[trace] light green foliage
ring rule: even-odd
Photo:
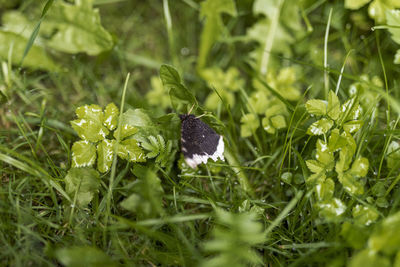
[[[133,172],[138,179],[137,180],[132,189],[133,193],[129,197],[125,199],[120,203],[121,207],[132,212],[137,214],[142,217],[153,217],[162,213],[162,198],[164,191],[161,185],[161,181],[156,174],[147,168],[139,166],[133,168]]]
[[[76,247],[61,248],[56,250],[55,253],[57,260],[61,262],[64,266],[69,267],[87,266],[88,267],[106,267],[110,266],[111,267],[118,266],[118,264],[112,260],[109,256],[99,249],[94,247],[84,246],[79,247],[75,246]]]
[[[345,0],[345,8],[352,9],[358,9],[365,5],[366,4],[372,0]]]
[[[373,208],[365,206],[359,205],[357,205],[353,208],[352,213],[352,214],[356,222],[359,224],[368,226],[369,225],[377,220],[379,216],[378,212]]]
[[[72,199],[76,199],[76,203],[80,206],[84,206],[88,205],[93,198],[94,195],[98,190],[100,183],[99,173],[95,170],[91,168],[71,168],[66,176],[65,175],[66,192],[70,195]]]
[[[241,136],[244,137],[249,137],[253,135],[260,125],[260,123],[257,115],[252,113],[250,113],[243,115],[243,117],[241,119]]]
[[[86,140],[81,140],[83,141],[78,141],[74,143],[71,150],[72,150],[72,167],[82,167],[91,166],[95,163],[96,157],[96,148],[93,144]]]
[[[368,239],[368,236],[369,232],[367,227],[363,225],[361,225],[357,223],[351,223],[347,221],[342,224],[342,225],[340,234],[347,243],[352,247],[356,249],[360,249],[364,247],[365,244]]]
[[[203,262],[201,266],[247,266],[253,264],[260,264],[261,262],[259,257],[252,247],[264,243],[266,239],[262,232],[263,229],[262,224],[255,220],[257,216],[255,213],[243,213],[235,214],[217,208],[216,212],[217,218],[219,224],[213,231],[214,238],[204,244],[204,249],[216,255]]]
[[[386,218],[378,225],[377,225],[369,239],[368,246],[371,250],[375,251],[379,251],[387,255],[392,255],[397,252],[400,248],[400,213],[398,212],[392,215],[391,215]]]
[[[357,120],[360,115],[360,107],[355,98],[348,100],[342,105],[336,95],[330,90],[328,97],[328,101],[318,100],[309,100],[306,104],[306,108],[309,113],[316,116],[323,116],[319,120],[311,124],[307,131],[308,135],[322,135],[327,142],[318,138],[316,148],[316,160],[307,160],[306,165],[313,174],[308,177],[307,182],[308,186],[315,186],[317,199],[322,202],[318,205],[321,209],[320,214],[329,219],[333,219],[344,212],[347,205],[340,200],[334,197],[335,182],[331,177],[332,173],[330,173],[334,168],[337,180],[348,193],[352,195],[362,195],[364,192],[364,184],[360,179],[368,174],[369,163],[368,159],[363,157],[359,157],[353,161],[357,146],[352,134],[356,132],[361,128],[362,122]],[[375,215],[372,210],[367,210],[359,208],[353,210],[353,214],[360,223],[369,224],[376,219]],[[339,153],[339,157],[334,157]]]
[[[172,151],[172,141],[168,139],[167,144],[164,139],[161,135],[157,135],[156,137],[154,136],[149,136],[148,138],[148,142],[142,142],[142,144],[141,144],[144,149],[149,151],[146,155],[147,158],[155,158],[156,163],[160,164],[160,166],[165,167],[167,166],[167,163],[170,163],[170,160],[176,152],[176,150]]]
[[[203,78],[208,84],[210,88],[217,90],[218,94],[216,92],[212,92],[205,101],[205,108],[212,110],[216,110],[220,105],[221,99],[232,108],[235,104],[235,97],[234,92],[238,91],[244,87],[244,80],[240,76],[239,72],[235,67],[231,67],[225,72],[219,68],[214,67],[202,70],[200,74]]]
[[[390,262],[387,258],[380,255],[373,251],[367,250],[369,249],[364,249],[351,259],[349,266],[352,267],[357,267],[361,266],[366,267],[373,267],[377,266],[384,267],[388,267],[392,266]]]
[[[389,23],[388,12],[395,9],[400,7],[400,1],[396,0],[345,0],[345,8],[351,9],[354,10],[358,9],[369,3],[368,12],[369,16],[375,20],[377,24],[383,24],[387,19]],[[394,25],[392,24],[388,23],[390,25]]]
[[[89,55],[97,55],[105,51],[110,50],[113,46],[113,40],[110,34],[102,27],[98,9],[94,9],[89,3],[89,1],[77,1],[75,5],[70,4],[62,1],[56,1],[53,5],[48,15],[42,25],[43,35],[49,35],[50,33],[55,32],[45,43],[54,50],[72,54],[83,52]]]
[[[389,145],[386,154],[386,158],[387,166],[392,169],[393,169],[399,166],[400,158],[400,146],[398,142],[396,141],[392,141]]]
[[[171,103],[170,98],[165,92],[162,81],[161,80],[159,76],[153,76],[150,81],[151,83],[151,90],[146,94],[146,98],[148,103],[153,106],[162,107],[160,108],[165,109],[171,107]]]
[[[225,28],[224,24],[222,20],[221,15],[224,13],[228,14],[232,16],[236,16],[236,10],[234,1],[230,0],[206,0],[201,3],[200,17],[204,22],[203,31],[202,29],[201,37],[197,67],[200,70],[205,67],[207,61],[207,57],[212,46],[219,38],[224,32]]]
[[[117,133],[119,133],[120,143],[119,141],[117,155],[121,158],[133,162],[142,162],[146,161],[145,155],[143,151],[136,140],[131,137],[139,131],[136,127],[129,124],[125,115],[120,129],[115,129],[118,123],[119,111],[115,104],[111,103],[106,106],[104,111],[97,105],[86,105],[76,108],[76,114],[79,119],[71,121],[72,126],[82,140],[74,143],[72,149],[72,167],[76,167],[93,166],[96,159],[96,150],[97,152],[97,169],[101,172],[106,172],[110,169],[113,159],[116,143],[116,139],[106,139],[111,138],[110,131],[113,131],[112,137],[117,138]]]
[[[179,73],[172,66],[166,65],[162,65],[160,69],[160,77],[165,88],[167,89],[170,96],[172,107],[179,112],[184,113],[188,112],[185,110],[186,106],[190,106],[197,105],[197,101],[193,95],[183,84],[180,77]]]

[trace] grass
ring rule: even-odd
[[[63,66],[63,71],[55,72],[12,64],[14,53],[1,51],[0,97],[4,95],[0,109],[0,265],[5,266],[111,266],[115,265],[186,266],[258,266],[368,266],[399,263],[400,227],[398,220],[400,200],[399,187],[398,116],[399,112],[398,67],[393,61],[398,47],[388,30],[378,28],[386,22],[377,22],[369,16],[366,6],[356,10],[347,9],[341,1],[294,2],[280,1],[280,16],[272,17],[276,33],[262,34],[269,22],[261,22],[266,14],[253,10],[254,1],[235,1],[236,17],[225,11],[217,14],[214,8],[206,10],[201,1],[127,1],[103,0],[94,2],[100,12],[101,24],[113,36],[114,48],[90,57],[85,52],[70,54],[46,46],[55,62]],[[72,166],[72,144],[80,139],[69,123],[76,118],[75,108],[88,104],[96,104],[104,108],[110,102],[118,103],[121,110],[144,109],[156,126],[148,131],[155,131],[173,144],[164,164],[157,161],[161,154],[142,163],[128,162],[115,156],[110,172],[100,173],[99,184],[88,205],[79,205],[80,189],[70,192],[65,178]],[[181,77],[184,85],[200,104],[196,114],[208,113],[202,118],[225,137],[225,161],[211,162],[193,171],[184,165],[179,146],[179,127],[173,114],[182,113],[192,106],[185,96],[179,96],[175,108],[170,104],[168,92],[158,78],[161,64],[172,64]],[[316,160],[324,151],[318,150],[318,139],[328,143],[336,128],[343,134],[343,123],[332,115],[314,115],[308,105],[310,99],[329,100],[329,88],[336,92],[341,105],[351,98],[363,108],[357,120],[360,130],[349,133],[355,148],[349,159],[340,154],[350,142],[331,153],[332,159],[316,173],[309,166],[310,160]],[[0,12],[3,17],[8,12],[34,10],[30,18],[33,25],[51,19],[52,6],[42,20],[40,15],[47,0],[39,4],[34,1],[6,1]],[[204,41],[205,21],[199,18],[201,9],[208,14],[207,19],[219,17],[221,23],[209,26],[218,37],[207,52],[206,68],[197,67],[199,47]],[[321,118],[331,118],[334,126],[319,136],[307,134],[308,128]],[[340,164],[349,164],[349,176],[341,177],[338,171]],[[366,175],[355,161],[362,158],[369,160]],[[327,208],[336,199],[347,207],[338,215],[340,207]],[[340,110],[340,116],[347,116],[357,104],[351,104],[346,111]],[[263,51],[260,47],[270,47],[273,51]],[[351,88],[358,89],[353,99]],[[379,231],[383,226],[389,237]],[[317,183],[310,182],[315,173]]]

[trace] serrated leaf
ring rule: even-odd
[[[63,266],[70,267],[84,266],[91,267],[107,267],[105,266],[114,267],[119,265],[115,263],[117,262],[112,261],[110,257],[98,248],[87,246],[74,246],[72,247],[62,248],[55,250],[55,257]]]
[[[114,150],[115,140],[111,140],[103,139],[97,146],[97,156],[98,154],[97,168],[99,171],[103,173],[108,171],[111,166],[113,159]]]
[[[86,206],[92,199],[94,195],[97,191],[100,185],[99,173],[95,169],[89,168],[71,168],[65,178],[66,192],[74,199],[76,194],[77,204],[81,206]]]
[[[327,145],[323,140],[319,139],[318,139],[317,143],[316,152],[316,159],[323,164],[324,164],[326,170],[328,171],[332,170],[334,162],[334,157],[333,152],[330,151]]]
[[[104,115],[101,109],[98,105],[86,105],[76,108],[76,114],[78,119],[70,122],[73,128],[81,139],[87,140],[92,142],[96,142],[101,140],[105,138],[105,137],[109,132],[107,128],[102,124]]]
[[[241,121],[241,137],[248,137],[252,136],[257,129],[260,125],[257,115],[253,114],[254,113],[250,113],[242,116]]]
[[[373,208],[361,205],[360,206],[359,204],[355,206],[352,211],[352,214],[356,222],[362,225],[366,225],[367,226],[374,222],[378,219],[379,215],[377,211],[374,209]]]
[[[323,118],[315,122],[308,128],[307,133],[307,134],[312,135],[320,135],[325,134],[331,129],[333,125],[333,121],[329,119]]]
[[[93,105],[86,105],[78,107],[75,112],[78,118],[81,119],[85,119],[92,120],[98,122],[102,122],[104,117],[103,111],[102,111],[101,107],[95,104],[91,104]]]
[[[117,138],[117,132],[120,131],[120,140],[121,140],[127,137],[131,136],[135,134],[139,131],[139,129],[133,126],[127,124],[123,124],[122,126],[121,124],[121,129],[116,129],[113,134],[114,138]]]
[[[139,146],[136,140],[134,139],[128,139],[120,142],[117,153],[120,158],[127,160],[131,162],[145,162],[146,160],[144,152]]]
[[[328,200],[318,204],[318,205],[320,209],[320,213],[319,211],[320,216],[333,221],[337,220],[339,216],[340,216],[345,212],[347,207],[346,206],[340,199],[336,198],[332,198]]]
[[[361,157],[357,159],[353,162],[353,163],[350,171],[352,175],[359,176],[357,177],[362,177],[366,176],[368,172],[369,162],[367,158]]]
[[[360,8],[370,2],[372,0],[345,0],[345,8],[355,10]]]
[[[350,193],[356,195],[362,195],[364,192],[364,188],[363,184],[360,183],[355,176],[353,176],[350,172],[346,172],[344,173],[339,173],[338,175],[338,179],[339,181],[342,185],[345,190]]]
[[[46,43],[49,46],[54,49],[62,52],[74,54],[83,52],[93,56],[109,50],[113,47],[113,41],[112,36],[101,26],[99,11],[90,7],[77,4],[75,5],[60,1],[56,1],[51,8],[42,24],[42,30],[45,35],[51,36]]]
[[[104,112],[103,124],[110,130],[114,130],[117,126],[118,122],[119,110],[117,106],[113,103],[111,103],[107,105]]]
[[[179,74],[176,69],[171,66],[167,65],[162,65],[160,68],[160,77],[165,88],[167,89],[171,99],[171,103],[174,109],[178,112],[183,113],[187,113],[186,106],[193,106],[193,105],[197,106],[197,101],[192,93],[184,86],[182,82]]]
[[[324,181],[316,184],[315,186],[318,200],[321,201],[326,201],[332,199],[334,192],[335,185],[333,180],[329,178]]]
[[[340,103],[338,98],[336,94],[332,91],[329,92],[328,101],[327,114],[331,119],[335,121],[339,118],[340,114]]]
[[[324,165],[318,161],[314,160],[307,160],[306,163],[307,167],[309,168],[311,172],[315,173],[319,173],[323,171],[325,171]]]
[[[374,230],[369,239],[368,243],[368,247],[377,252],[382,252],[387,255],[391,255],[396,252],[400,250],[400,212],[397,212],[385,218]]]
[[[94,165],[96,158],[96,147],[92,144],[85,140],[81,140],[83,141],[78,141],[74,143],[71,150],[72,150],[72,167],[88,167]]]
[[[313,115],[321,116],[322,115],[326,115],[327,109],[327,102],[323,100],[311,99],[312,100],[308,100],[305,105],[307,112]]]
[[[350,121],[343,124],[343,129],[348,132],[351,133],[357,132],[362,126],[363,125],[363,121],[357,120],[353,120],[355,121]]]

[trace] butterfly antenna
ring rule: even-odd
[[[188,115],[191,113],[195,105],[195,102],[190,109],[188,113]]]

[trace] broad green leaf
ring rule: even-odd
[[[372,0],[345,0],[345,8],[355,10],[360,8],[370,2]]]
[[[374,251],[372,251],[369,249],[364,249],[356,254],[356,255],[352,257],[348,266],[351,267],[378,267],[376,266],[383,267],[390,267],[392,266],[389,259],[386,257],[380,255]]]
[[[400,250],[400,212],[396,212],[396,213],[389,216],[384,219],[374,230],[368,241],[368,246],[371,250],[382,252],[387,255],[392,255],[396,252]]]
[[[278,115],[271,117],[270,120],[273,127],[277,129],[282,129],[287,127],[286,121],[284,116],[280,115]]]
[[[357,132],[362,126],[363,125],[363,121],[359,120],[353,120],[355,121],[350,121],[343,124],[343,129],[348,132],[351,133]]]
[[[292,179],[293,175],[291,172],[286,172],[282,174],[280,178],[283,181],[288,184],[291,184]]]
[[[162,128],[157,127],[155,123],[146,110],[140,109],[128,109],[122,116],[122,123],[123,127],[121,133],[121,137],[126,136],[137,130],[139,130],[134,134],[134,138],[140,142],[145,142],[149,136],[156,136],[159,132],[159,131],[167,128],[173,126],[175,126],[174,130],[176,131],[176,123],[172,123],[171,120],[167,121],[169,125],[164,124]],[[180,125],[179,117],[177,119]],[[161,123],[157,122],[157,125]],[[133,126],[136,129],[132,129]]]
[[[377,197],[383,197],[385,195],[386,191],[386,187],[384,182],[382,181],[378,181],[371,189],[373,195]]]
[[[353,224],[347,221],[345,221],[342,225],[340,234],[352,248],[356,249],[360,249],[364,247],[366,242],[368,238],[369,233],[368,228],[363,225],[357,224]]]
[[[117,138],[117,134],[119,130],[120,132],[120,140],[121,140],[127,137],[131,136],[135,134],[140,130],[132,125],[124,124],[122,125],[120,131],[119,129],[115,130],[113,134],[114,138]]]
[[[139,208],[140,207],[144,213],[150,213],[151,211],[151,203],[143,203],[142,199],[141,198],[138,194],[131,194],[128,198],[124,199],[120,204],[123,209],[133,212],[136,212]]]
[[[0,59],[6,61],[8,60],[8,56],[11,50],[12,52],[11,57],[13,65],[20,65],[28,39],[16,33],[0,30]],[[23,66],[35,69],[38,69],[50,71],[59,71],[60,67],[48,56],[43,48],[37,44],[33,44],[29,52],[25,58],[23,62]]]
[[[83,141],[78,141],[73,144],[72,149],[72,166],[73,168],[78,167],[88,167],[94,165],[96,158],[96,147],[91,143],[85,140],[81,140]]]
[[[346,146],[348,142],[346,137],[340,135],[339,130],[340,129],[333,129],[330,134],[328,144],[329,150],[334,152]]]
[[[90,7],[82,5],[74,5],[61,1],[56,1],[51,8],[42,24],[42,29],[44,34],[52,37],[46,42],[47,45],[56,50],[67,53],[74,54],[83,52],[93,56],[112,49],[113,45],[113,37],[101,26],[99,11]]]
[[[201,4],[200,18],[204,19],[204,26],[201,34],[199,51],[198,62],[197,68],[200,70],[205,67],[207,61],[207,57],[212,46],[218,39],[223,32],[224,26],[221,16],[222,13],[226,13],[232,16],[236,16],[236,10],[234,1],[230,0],[205,0]]]
[[[256,91],[252,93],[248,101],[249,109],[250,110],[254,110],[257,114],[261,114],[265,113],[268,108],[268,104],[269,102],[265,92],[263,91]]]
[[[119,110],[117,106],[113,103],[111,103],[107,105],[104,112],[103,124],[110,130],[114,130],[117,126],[118,122]]]
[[[333,121],[329,119],[323,118],[315,122],[308,128],[307,133],[307,134],[312,135],[320,135],[325,134],[331,129],[333,125]]]
[[[388,13],[397,8],[400,8],[400,1],[398,0],[373,0],[369,6],[368,11],[370,17],[375,19],[377,25],[378,24],[382,24],[386,22],[389,25],[394,25],[387,21],[388,19]]]
[[[98,154],[97,168],[99,171],[103,173],[108,171],[111,166],[113,159],[114,150],[115,140],[113,140],[103,139],[97,146],[97,156]]]
[[[100,183],[99,173],[95,169],[89,168],[71,168],[65,178],[66,192],[70,195],[73,200],[76,196],[77,204],[81,206],[86,206],[92,199],[94,195],[98,190]]]
[[[324,181],[319,183],[315,184],[317,196],[319,201],[327,201],[333,198],[334,191],[335,185],[333,180],[329,178]]]
[[[322,115],[326,115],[327,109],[327,102],[323,100],[311,99],[306,102],[305,106],[307,110],[307,112],[313,115],[321,116]]]
[[[160,77],[165,88],[167,89],[171,99],[171,103],[173,107],[177,112],[185,113],[189,110],[184,109],[188,106],[190,107],[194,105],[197,106],[197,102],[193,94],[184,86],[182,82],[179,74],[176,69],[171,66],[167,65],[162,65],[160,68]]]
[[[287,111],[285,105],[280,102],[279,104],[275,104],[267,107],[267,110],[265,112],[265,116],[269,118],[270,117],[276,116],[278,115],[287,114]]]
[[[356,159],[353,163],[350,171],[352,175],[359,176],[357,177],[362,177],[366,176],[368,171],[369,163],[368,159],[363,157],[359,157],[361,158]]]
[[[346,210],[346,206],[340,199],[334,198],[332,198],[328,200],[318,204],[320,211],[319,213],[321,217],[323,217],[329,220],[337,220]]]
[[[324,172],[319,172],[321,173],[317,173],[313,174],[306,178],[306,181],[307,185],[314,186],[315,184],[324,182],[326,178],[326,176]]]
[[[104,115],[100,107],[96,105],[84,105],[76,109],[76,113],[79,119],[70,122],[73,128],[81,139],[87,140],[92,142],[96,142],[104,139],[109,132],[107,128],[102,124]]]
[[[386,159],[388,168],[392,169],[400,166],[400,146],[398,142],[396,141],[392,141],[389,145],[386,154]]]
[[[260,125],[257,115],[253,114],[254,113],[250,113],[242,116],[241,121],[241,137],[248,137],[252,136],[257,129]]]
[[[335,121],[339,118],[340,114],[340,103],[338,98],[336,94],[332,91],[330,91],[329,94],[328,99],[327,114],[331,119]]]
[[[363,184],[359,182],[355,176],[353,176],[350,172],[346,172],[344,173],[339,173],[338,175],[338,179],[339,181],[342,185],[345,190],[351,194],[356,195],[362,195],[364,192],[364,188]]]
[[[316,159],[320,162],[324,164],[326,170],[328,171],[332,170],[334,162],[334,157],[333,152],[330,151],[327,145],[323,140],[319,139],[318,138],[316,152]]]
[[[31,34],[34,30],[34,24],[28,20],[26,16],[23,13],[18,11],[13,10],[3,13],[1,18],[2,22],[2,29],[6,32],[11,32],[19,35],[20,36],[25,38],[27,42]]]
[[[342,148],[339,154],[339,161],[336,162],[336,167],[335,165],[336,172],[341,173],[342,173],[349,169],[352,159],[353,154],[349,148],[345,147],[343,148]]]
[[[306,163],[307,167],[309,168],[311,172],[315,173],[319,173],[323,171],[325,171],[325,166],[321,162],[314,160],[307,160]]]
[[[136,140],[134,139],[128,139],[120,142],[117,153],[120,158],[127,160],[131,162],[145,162],[146,160],[144,151],[140,148]]]
[[[369,225],[377,220],[379,216],[378,212],[374,209],[373,208],[361,205],[359,205],[359,204],[355,206],[352,211],[352,214],[356,222],[359,224],[368,226]]]
[[[74,247],[60,248],[55,251],[55,257],[63,266],[70,267],[86,266],[89,267],[105,267],[109,266],[111,267],[118,266],[117,262],[112,261],[110,257],[98,248],[86,246],[82,246],[80,247],[76,246]]]

